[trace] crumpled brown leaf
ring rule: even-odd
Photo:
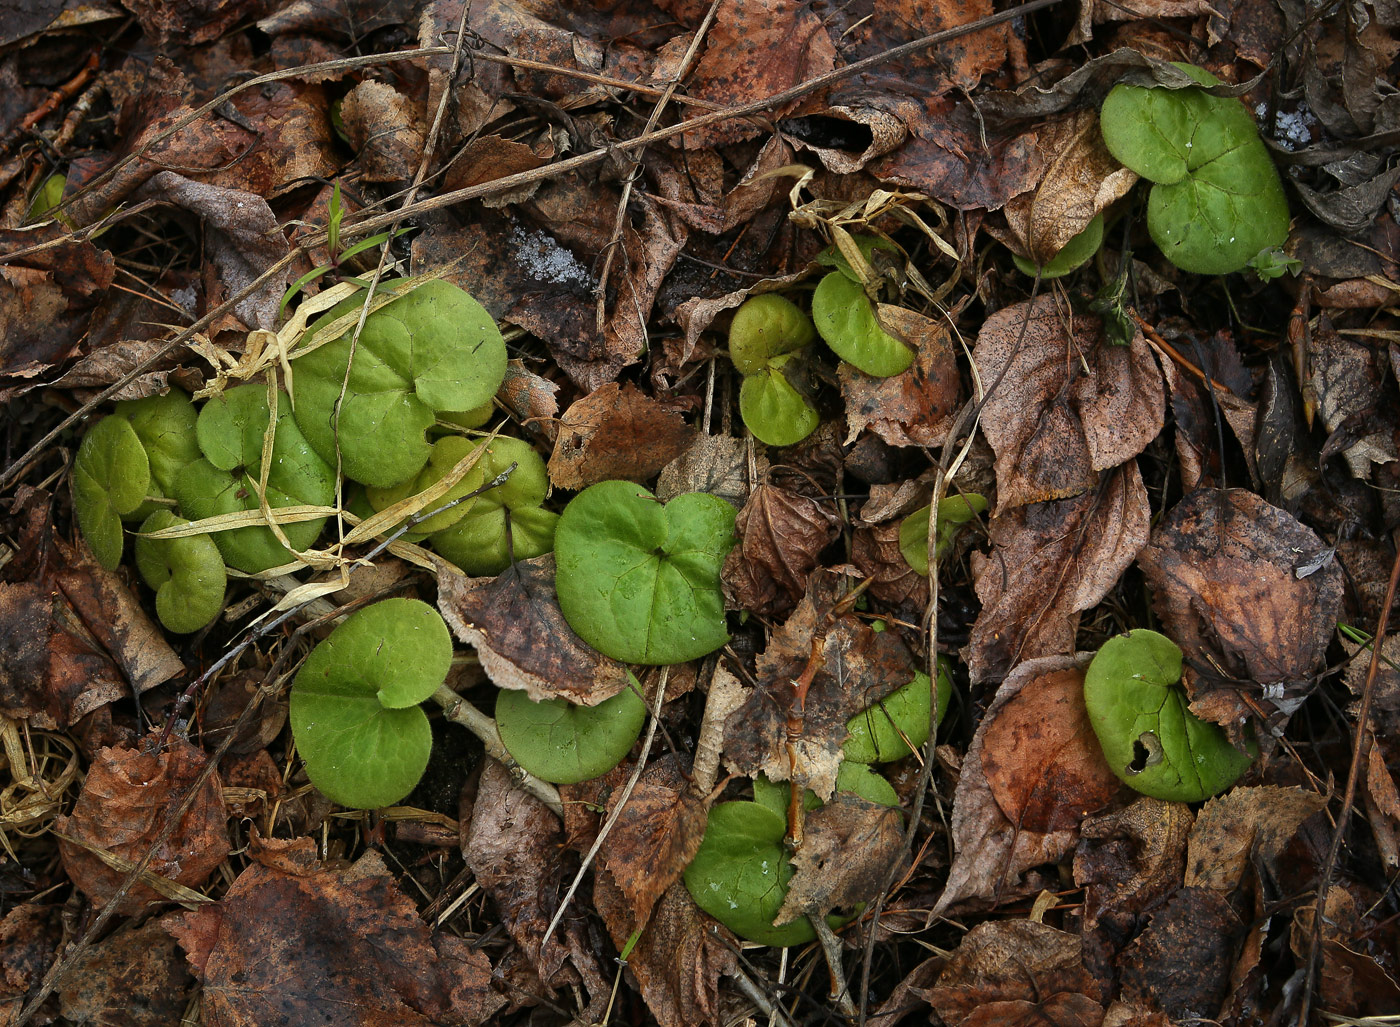
[[[803,838],[791,859],[795,871],[788,884],[789,891],[773,921],[781,925],[805,915],[825,915],[834,909],[848,909],[856,904],[872,900],[884,884],[893,865],[904,853],[904,818],[899,809],[870,802],[848,793],[838,793],[831,801],[806,815]]]
[[[70,357],[85,333],[92,314],[114,279],[115,263],[111,254],[88,241],[62,240],[63,228],[55,223],[21,231],[0,231],[0,252],[8,253],[35,246],[45,246],[36,253],[0,265],[0,375],[32,378]]]
[[[395,182],[411,180],[417,172],[425,142],[423,113],[417,102],[394,89],[390,84],[374,80],[366,80],[354,87],[343,99],[341,113],[346,132],[355,148],[367,182]]]
[[[788,612],[805,593],[822,551],[838,534],[837,518],[833,506],[764,481],[755,488],[736,518],[737,543],[723,562],[722,583],[730,606],[770,618]]]
[[[1165,392],[1161,373],[1140,331],[1127,348],[1106,343],[1098,318],[1073,314],[1047,296],[1031,304],[1023,303],[997,311],[982,324],[973,357],[989,394],[981,419],[981,427],[996,454],[997,513],[1025,504],[1077,495],[1094,486],[1098,472],[1121,464],[1140,453],[1161,431],[1165,416]]]
[[[854,441],[862,431],[868,429],[891,446],[940,446],[945,440],[962,397],[961,380],[947,322],[934,320],[902,307],[881,304],[879,312],[883,328],[914,346],[915,363],[903,373],[883,379],[866,375],[843,361],[839,373],[847,420],[846,445]]]
[[[1122,999],[1129,1004],[1164,1011],[1173,1021],[1196,1016],[1215,1018],[1224,1000],[1239,947],[1246,928],[1223,894],[1210,888],[1184,887],[1176,892],[1165,908],[1153,916],[1150,926],[1121,955]]]
[[[558,488],[578,490],[603,480],[647,481],[686,449],[696,432],[673,410],[669,410],[634,386],[609,382],[573,403],[560,418],[558,434],[548,464],[549,480]]]

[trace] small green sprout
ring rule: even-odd
[[[605,481],[589,487],[571,501],[560,518],[555,537],[556,587],[563,616],[580,638],[604,654],[626,662],[654,665],[679,663],[708,654],[729,640],[719,577],[721,566],[734,540],[735,508],[717,496],[687,492],[664,505],[643,487],[624,481]]]
[[[495,717],[502,743],[521,767],[542,780],[558,784],[576,783],[601,776],[620,763],[638,739],[648,711],[635,678],[629,676],[630,686],[593,707],[578,706],[560,698],[533,702],[525,692],[506,689],[498,695]]]
[[[794,357],[817,337],[810,318],[791,302],[772,292],[750,297],[736,312],[730,328],[729,349],[732,361],[743,376],[740,392],[740,413],[746,425],[756,438],[771,446],[792,445],[807,437],[820,424],[816,408],[790,383],[787,373],[795,366]]]
[[[1289,213],[1280,178],[1248,109],[1237,99],[1213,96],[1201,88],[1168,89],[1119,84],[1108,94],[1100,113],[1102,136],[1111,154],[1126,167],[1154,183],[1148,199],[1148,229],[1155,243],[1172,262],[1187,272],[1224,275],[1245,268],[1260,251],[1282,245],[1289,231]],[[1221,84],[1217,78],[1199,67],[1179,63],[1174,65],[1205,87]]]
[[[941,561],[951,549],[959,531],[985,511],[988,505],[985,497],[974,492],[945,497],[940,502],[936,526],[937,538],[934,552]],[[906,562],[919,574],[927,576],[929,572],[928,547],[928,525],[930,506],[925,506],[906,517],[900,524],[899,543],[900,551]]]
[[[1111,770],[1133,789],[1158,799],[1187,802],[1202,801],[1228,788],[1250,764],[1253,757],[1233,747],[1220,727],[1202,720],[1189,711],[1185,690],[1179,686],[1183,662],[1181,649],[1168,638],[1154,631],[1138,629],[1110,639],[1094,658],[1085,676],[1084,695],[1089,718]]]
[[[445,679],[452,661],[452,643],[446,624],[432,607],[415,599],[397,598],[376,603],[352,614],[312,651],[295,678],[290,695],[289,714],[294,738],[312,783],[329,798],[342,805],[357,808],[378,808],[398,802],[414,788],[426,767],[431,749],[431,728],[419,703],[433,695]]]

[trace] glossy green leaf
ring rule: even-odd
[[[1101,128],[1108,150],[1125,166],[1155,183],[1148,199],[1148,228],[1153,239],[1171,261],[1188,272],[1223,275],[1243,268],[1262,250],[1281,245],[1288,236],[1289,214],[1281,180],[1248,110],[1236,99],[1213,96],[1197,87],[1174,90],[1120,84],[1110,92],[1101,110]],[[1219,81],[1198,67],[1176,65],[1206,86]]]
[[[296,677],[290,695],[289,715],[295,740],[312,783],[331,800],[349,807],[376,808],[396,803],[411,791],[424,771],[432,748],[429,722],[418,704],[433,694],[445,679],[452,660],[452,640],[440,615],[428,604],[413,599],[389,599],[353,613],[313,650]]]
[[[339,445],[344,475],[368,485],[391,488],[412,478],[429,459],[426,433],[440,412],[466,412],[488,403],[504,379],[507,358],[504,343],[493,319],[479,303],[455,285],[438,280],[421,283],[367,317],[355,351],[339,419]],[[333,426],[334,412],[351,360],[351,334],[296,358],[293,364],[298,423],[316,452],[334,467],[336,463],[337,433]],[[326,313],[311,329],[355,309],[364,299],[354,296]]]
[[[227,391],[207,402],[199,414],[196,430],[203,458],[185,466],[176,477],[174,493],[186,515],[196,520],[233,512],[258,509],[256,486],[261,474],[263,439],[270,417],[265,386],[246,384]],[[309,446],[291,412],[285,392],[279,398],[278,420],[267,481],[267,500],[272,509],[300,505],[330,505],[335,495],[334,472]],[[246,527],[211,534],[228,565],[251,574],[290,561],[293,557],[268,527]],[[301,550],[312,546],[326,519],[320,518],[280,526],[294,548]]]
[[[874,309],[862,286],[837,270],[826,275],[813,294],[812,317],[819,334],[839,357],[865,373],[877,377],[888,377],[906,371],[913,363],[914,351],[900,340],[886,333],[877,321]]]
[[[135,563],[143,578],[156,592],[156,607],[158,618],[167,629],[177,633],[190,633],[205,627],[222,612],[227,580],[224,560],[212,538],[206,534],[187,537],[163,539],[136,538],[134,548]],[[158,510],[150,515],[139,528],[142,534],[190,523],[167,510]]]
[[[756,374],[768,368],[770,359],[788,354],[805,347],[815,340],[816,332],[811,320],[800,308],[775,292],[750,297],[736,310],[729,333],[729,354],[736,368],[744,375]]]
[[[1220,727],[1201,720],[1189,711],[1187,696],[1179,684],[1182,672],[1182,651],[1173,641],[1157,632],[1138,629],[1110,639],[1094,658],[1085,676],[1084,695],[1089,717],[1110,768],[1131,788],[1158,799],[1189,802],[1205,800],[1229,787],[1251,763],[1251,757],[1233,747]]]
[[[559,698],[533,702],[523,691],[502,690],[498,697],[495,716],[502,743],[521,767],[543,780],[559,784],[577,783],[603,775],[622,761],[638,738],[648,712],[634,677],[631,686],[593,707],[578,706]]]
[[[937,525],[936,555],[940,561],[947,555],[962,527],[972,522],[987,509],[987,500],[975,492],[945,497],[940,503]],[[928,549],[928,521],[930,506],[925,506],[904,518],[900,525],[899,544],[900,551],[905,560],[917,573],[927,576],[929,572]]]
[[[559,520],[555,538],[556,586],[561,609],[570,626],[587,644],[616,659],[639,664],[679,663],[705,655],[728,641],[719,577],[721,565],[733,542],[734,508],[714,495],[688,492],[663,505],[645,489],[629,482],[609,481],[590,486],[571,501]]]
[[[201,456],[196,436],[197,412],[189,396],[181,390],[173,389],[169,393],[117,403],[113,415],[129,421],[147,454],[153,486],[151,494],[166,497],[173,496],[174,482],[180,470]]]
[[[1103,215],[1095,216],[1083,230],[1068,241],[1052,259],[1039,268],[1028,258],[1013,254],[1013,260],[1019,270],[1032,277],[1038,273],[1043,280],[1064,276],[1086,263],[1101,247],[1103,236]]]
[[[123,418],[107,417],[97,423],[85,434],[74,461],[71,477],[74,511],[80,529],[98,562],[109,570],[116,568],[120,562],[124,541],[121,518],[136,511],[147,497],[151,482],[149,461],[139,438],[129,422]]]
[[[929,676],[919,671],[914,679],[874,705],[851,718],[847,723],[848,736],[843,745],[844,759],[858,763],[890,762],[908,756],[916,748],[921,747],[929,737],[931,704],[933,693]],[[940,725],[946,712],[952,688],[946,658],[940,656],[937,695],[937,713]]]
[[[766,368],[743,378],[740,390],[740,410],[743,421],[756,438],[771,446],[786,446],[795,444],[810,435],[820,423],[819,415],[809,401],[790,384],[780,368]]]

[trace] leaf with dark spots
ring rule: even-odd
[[[475,647],[485,672],[498,687],[524,690],[536,702],[559,697],[580,705],[593,706],[617,694],[627,683],[627,667],[584,644],[564,620],[554,592],[554,557],[550,555],[516,563],[494,579],[473,579],[443,568],[438,578],[438,608],[458,639]]]
[[[848,719],[912,679],[916,668],[910,651],[893,631],[877,632],[850,614],[830,615],[841,596],[835,591],[835,575],[813,577],[808,593],[782,627],[775,630],[755,669],[759,685],[725,723],[724,750],[728,764],[751,776],[762,773],[774,781],[794,781],[828,800],[833,793]],[[811,684],[802,710],[797,708],[797,682],[806,672]],[[792,740],[794,768],[788,750],[790,718],[801,724],[799,736]]]
[[[805,594],[811,574],[817,566],[821,552],[836,537],[838,530],[834,506],[766,482],[755,487],[736,519],[738,542],[725,559],[721,575],[727,601],[732,605],[766,617],[784,614]]]
[[[560,419],[558,435],[548,465],[550,481],[557,487],[576,491],[601,481],[619,479],[642,483],[655,476],[668,463],[685,451],[695,434],[676,411],[668,409],[633,386],[608,383],[572,404]]]
[[[1186,677],[1194,713],[1225,726],[1262,711],[1276,724],[1283,724],[1315,685],[1310,678],[1321,661],[1337,623],[1343,590],[1341,570],[1333,560],[1302,578],[1296,568],[1326,548],[1316,534],[1287,513],[1248,491],[1201,489],[1185,497],[1164,518],[1139,558],[1167,634],[1184,649],[1188,665],[1195,673]]]
[[[1193,1016],[1215,1017],[1223,1003],[1245,927],[1223,893],[1209,888],[1182,887],[1164,909],[1153,917],[1149,928],[1130,945],[1119,958],[1124,1002],[1162,1010],[1174,1021]]]
[[[988,527],[994,551],[985,558],[974,557],[977,594],[983,605],[963,653],[973,682],[998,679],[1020,661],[1046,655],[1072,653],[1080,613],[1093,607],[1105,597],[1148,540],[1150,513],[1147,494],[1135,461],[1100,476],[1098,487],[1075,498],[1026,505],[993,518]]]
[[[1097,471],[1115,467],[1137,455],[1163,428],[1166,397],[1161,374],[1140,331],[1127,348],[1106,343],[1099,320],[1091,316],[1070,316],[1048,297],[1007,308],[989,317],[980,330],[973,355],[984,383],[1000,382],[990,392],[980,423],[997,457],[998,514],[1024,504],[1075,496],[1093,487]]]
[[[883,886],[892,867],[903,852],[904,818],[897,808],[873,803],[848,793],[839,793],[828,803],[806,815],[803,840],[791,859],[795,871],[789,882],[787,895],[774,920],[778,925],[812,914],[822,915],[872,900]]]

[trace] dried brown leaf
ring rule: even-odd
[[[1201,810],[1190,835],[1185,880],[1187,887],[1210,888],[1227,895],[1242,885],[1254,859],[1260,859],[1263,867],[1271,867],[1304,820],[1327,806],[1326,796],[1294,788],[1266,787],[1236,787],[1226,794],[1209,800]]]
[[[890,869],[904,852],[904,818],[899,809],[872,803],[845,792],[805,816],[803,839],[791,859],[795,871],[789,883],[788,893],[773,922],[781,925],[807,914],[825,915],[834,909],[848,909],[858,903],[871,901],[884,884]]]
[[[879,309],[883,328],[906,341],[916,350],[914,365],[901,374],[886,378],[871,378],[843,361],[839,371],[846,412],[848,432],[845,441],[848,446],[866,428],[892,446],[938,446],[944,442],[961,399],[961,380],[946,324],[898,306],[881,305]]]
[[[1163,1011],[1174,1021],[1189,1017],[1215,1018],[1224,999],[1245,927],[1223,893],[1209,888],[1183,887],[1173,896],[1165,909],[1153,916],[1150,927],[1125,950],[1120,959],[1123,1000],[1130,1004]]]
[[[69,973],[62,977],[58,992],[61,1013],[73,1023],[119,1023],[133,1027],[162,1027],[180,1020],[188,1003],[188,989],[192,980],[175,940],[156,922],[149,921],[139,928],[121,931],[93,945],[80,956]]]
[[[411,180],[417,172],[425,142],[423,113],[417,102],[386,83],[371,79],[359,83],[343,98],[341,111],[346,133],[356,151],[366,182],[397,182]]]
[[[92,314],[113,280],[115,264],[112,255],[87,241],[59,241],[64,232],[62,226],[52,224],[23,231],[0,231],[0,252],[9,252],[53,242],[35,254],[0,265],[0,375],[30,379],[71,356],[85,332]]]
[[[810,576],[817,566],[822,551],[839,533],[833,506],[764,481],[753,490],[735,522],[739,540],[723,562],[722,581],[728,604],[769,618],[787,613],[806,592]]]
[[[631,384],[608,383],[570,405],[561,419],[554,449],[548,463],[549,476],[554,486],[575,491],[604,480],[626,480],[642,483],[655,476],[667,463],[683,453],[696,434],[674,410],[669,410]]]

